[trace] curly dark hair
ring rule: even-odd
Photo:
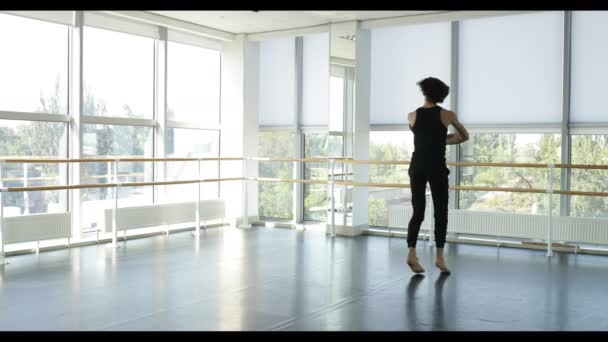
[[[428,101],[435,103],[442,103],[449,93],[449,86],[440,80],[433,77],[429,77],[422,80],[417,83],[420,87],[421,91]]]

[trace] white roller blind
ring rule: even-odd
[[[295,38],[292,37],[260,41],[259,72],[259,124],[266,126],[283,126],[295,124],[295,112],[296,108],[295,97]]]
[[[572,33],[571,72],[571,105],[570,122],[608,122],[608,112],[605,105],[606,81],[608,77],[608,41],[605,36],[608,31],[608,11],[595,11],[591,12],[573,12]]]
[[[330,62],[329,37],[329,33],[307,35],[303,37],[302,102],[302,114],[301,125],[324,126],[328,125],[329,115],[329,66]]]
[[[344,108],[345,96],[344,92],[345,82],[345,66],[331,65],[330,78],[330,109],[329,130],[334,132],[343,131],[344,127]]]
[[[375,124],[407,124],[407,113],[423,105],[424,99],[416,83],[422,79],[431,76],[436,77],[449,85],[451,72],[451,24],[448,22],[402,26],[373,29],[371,33],[371,101],[370,123]],[[447,108],[451,105],[449,96],[442,105]]]
[[[459,70],[459,117],[462,122],[479,124],[498,123],[560,123],[562,108],[563,12],[544,12],[538,13],[465,20],[460,23]]]

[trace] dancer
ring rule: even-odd
[[[430,184],[434,209],[436,252],[435,266],[443,273],[449,273],[443,254],[447,231],[448,209],[448,176],[450,172],[447,167],[445,155],[447,144],[459,144],[469,139],[468,132],[458,120],[456,113],[445,109],[436,104],[442,103],[449,93],[449,87],[438,78],[428,77],[418,83],[425,98],[424,105],[408,115],[409,126],[414,135],[414,150],[408,172],[410,180],[413,210],[413,215],[409,223],[407,239],[408,249],[407,263],[414,273],[421,273],[425,271],[420,264],[416,255],[416,244],[421,224],[424,219],[426,182]],[[455,128],[456,133],[448,134],[448,128],[451,124]]]

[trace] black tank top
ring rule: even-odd
[[[442,108],[439,106],[428,108],[421,107],[416,110],[416,119],[413,127],[410,127],[414,135],[414,150],[411,162],[412,166],[433,167],[446,166],[446,160],[445,156],[446,152],[446,148],[447,128],[441,120],[441,112]]]

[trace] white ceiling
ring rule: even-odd
[[[148,11],[152,13],[231,33],[255,33],[307,27],[330,23],[357,20],[365,20],[407,16],[439,12],[440,11],[261,11],[257,12],[251,11]]]

